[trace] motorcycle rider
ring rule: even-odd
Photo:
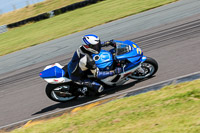
[[[101,94],[99,93],[103,92],[104,88],[102,85],[94,81],[93,81],[87,77],[89,70],[93,75],[94,77],[99,79],[103,79],[109,76],[114,76],[112,75],[118,74],[122,72],[122,68],[116,68],[115,70],[109,71],[100,71],[97,67],[92,57],[92,54],[97,54],[100,52],[101,48],[102,47],[111,45],[111,46],[115,47],[116,45],[116,43],[112,40],[101,43],[99,37],[93,34],[89,34],[82,37],[84,44],[77,49],[74,54],[71,60],[68,64],[68,71],[70,79],[76,83],[77,84],[82,85],[87,87],[80,90],[84,95],[87,88],[94,92],[96,93],[94,94]]]

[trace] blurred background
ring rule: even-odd
[[[46,0],[0,0],[0,15],[2,14],[16,10],[30,5],[44,1]]]

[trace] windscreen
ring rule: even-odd
[[[130,46],[126,44],[118,43],[116,45],[116,55],[120,55],[130,52]]]

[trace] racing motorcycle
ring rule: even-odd
[[[116,47],[109,50],[104,50],[102,49],[99,54],[93,54],[92,57],[95,62],[96,66],[100,69],[98,70],[107,71],[113,70],[117,67],[122,67],[123,69],[122,73],[108,77],[104,79],[98,79],[93,77],[92,74],[88,73],[88,78],[92,79],[92,80],[100,83],[105,86],[117,86],[122,85],[130,79],[140,80],[145,79],[147,79],[151,77],[157,72],[158,68],[158,64],[156,60],[150,57],[143,56],[143,52],[136,43],[133,42],[128,40],[124,41],[121,41],[115,40],[116,44]],[[55,63],[55,64],[44,67],[46,68],[40,73],[40,77],[44,79],[48,83],[46,87],[46,95],[52,100],[58,102],[66,102],[77,98],[81,96],[80,91],[80,89],[84,89],[87,91],[88,89],[84,86],[79,85],[73,82],[69,77],[67,69],[67,66],[62,66],[58,63]]]

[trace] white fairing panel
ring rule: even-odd
[[[60,68],[61,68],[65,67],[61,65],[58,63],[54,63],[56,64],[46,66],[44,69],[45,70],[46,70],[52,67],[56,66]]]
[[[120,78],[116,81],[118,82],[112,82],[117,76],[118,75],[111,76],[106,78],[102,80],[101,81],[108,85],[114,86],[115,85],[121,85],[125,83],[127,80],[128,82],[128,75],[132,74],[132,73],[140,67],[142,66],[140,65],[136,67],[135,68],[128,71],[124,72],[120,74]]]
[[[69,82],[72,80],[65,77],[60,77],[62,78],[49,78],[43,79],[47,82],[53,84],[57,84]]]

